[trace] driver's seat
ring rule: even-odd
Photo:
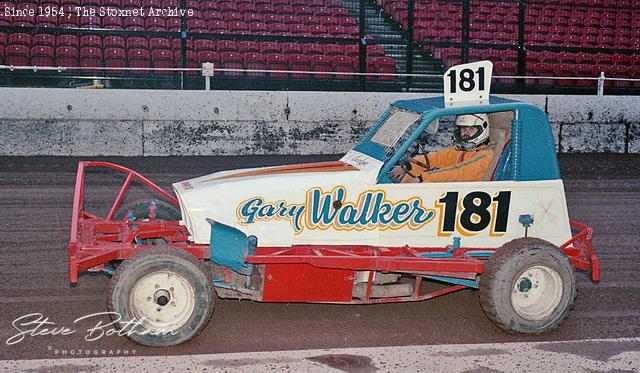
[[[492,181],[497,166],[501,157],[504,153],[505,147],[510,141],[511,137],[511,126],[514,114],[511,110],[506,112],[488,113],[490,125],[490,141],[488,146],[494,150],[494,155],[483,178],[484,181]]]

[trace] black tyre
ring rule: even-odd
[[[148,200],[141,200],[121,207],[115,215],[113,220],[119,221],[123,220],[128,211],[131,210],[136,218],[136,220],[147,220],[149,217],[149,208],[154,202],[156,206],[156,219],[168,221],[179,220],[181,219],[181,215],[179,209],[173,205],[162,201]]]
[[[156,204],[156,220],[173,221],[181,220],[181,215],[179,209],[173,205],[161,201],[149,200],[141,200],[122,207],[118,211],[114,218],[115,221],[122,221],[129,210],[131,210],[137,221],[144,221],[149,219],[149,208],[152,204]],[[137,243],[148,245],[160,245],[168,243],[163,237],[143,239]]]
[[[567,256],[550,242],[534,238],[521,238],[509,242],[498,249],[485,266],[484,272],[480,278],[479,300],[483,310],[489,319],[500,328],[511,333],[540,334],[554,330],[567,317],[574,305],[576,297],[576,283],[574,270]]]
[[[207,324],[213,312],[215,295],[210,273],[199,260],[184,250],[163,246],[139,251],[125,260],[119,265],[110,285],[108,307],[116,324],[132,340],[145,346],[171,346],[186,342],[201,332]]]

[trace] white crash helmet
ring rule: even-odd
[[[489,119],[486,113],[479,114],[473,114],[461,115],[456,118],[454,134],[454,144],[458,150],[465,150],[470,151],[482,145],[489,143],[489,137],[490,133],[489,128]],[[478,129],[475,135],[466,139],[462,139],[461,131],[461,127],[474,127]]]

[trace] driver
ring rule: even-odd
[[[391,176],[392,181],[405,183],[482,181],[493,157],[493,150],[487,146],[489,142],[489,119],[486,113],[480,114],[461,115],[456,118],[454,134],[454,146],[436,152],[428,153],[425,160],[425,155],[417,155],[402,166],[397,166],[393,168]]]

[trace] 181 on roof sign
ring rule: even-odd
[[[482,105],[489,103],[489,96],[493,64],[489,61],[478,62],[455,66],[447,70],[443,78],[444,80],[445,102],[447,107],[461,106]]]

